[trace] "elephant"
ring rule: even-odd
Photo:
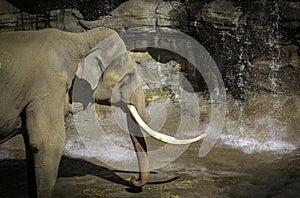
[[[156,138],[169,143],[184,144],[196,141],[204,137],[186,140],[182,142],[172,137],[161,134],[151,129],[143,120],[145,116],[145,97],[141,85],[133,90],[129,89],[139,82],[135,61],[127,51],[122,40],[115,31],[104,27],[100,27],[80,33],[65,32],[55,29],[47,29],[35,31],[28,31],[6,32],[0,33],[0,144],[17,135],[22,134],[26,150],[26,157],[30,197],[51,197],[54,189],[61,157],[63,152],[66,137],[65,130],[64,115],[69,111],[72,96],[70,95],[75,79],[80,79],[88,84],[97,103],[111,98],[113,87],[120,82],[125,81],[120,88],[120,95],[118,103],[128,105],[128,118],[132,119],[136,124],[134,132],[129,134],[137,154],[140,173],[139,178],[133,176],[131,181],[134,187],[141,187],[146,184],[149,177],[149,164],[147,154],[147,149],[144,132],[148,133]],[[99,56],[90,56],[96,49],[101,52]],[[107,49],[101,48],[101,42],[106,44]],[[89,56],[93,60],[85,61]]]

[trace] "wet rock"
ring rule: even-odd
[[[183,4],[178,1],[162,1],[152,0],[148,1],[144,0],[141,1],[137,0],[129,0],[121,5],[113,11],[111,12],[109,16],[104,16],[97,20],[93,21],[88,21],[82,20],[79,22],[89,29],[100,26],[105,26],[116,30],[124,28],[131,28],[141,26],[177,26],[181,24],[182,19],[178,18],[179,14],[177,13],[181,13],[185,10]]]
[[[182,89],[180,83],[180,74],[179,70],[181,69],[181,65],[175,61],[170,61],[166,63],[161,63],[152,58],[148,52],[134,52],[133,56],[138,64],[138,71],[141,77],[145,84],[144,88],[149,91],[154,90],[156,90],[156,95],[162,93],[166,91],[165,87],[166,88],[174,92],[179,91]],[[152,97],[158,97],[160,96],[155,96],[151,93]],[[161,90],[158,93],[157,90]]]
[[[148,1],[144,0],[140,1],[141,0],[131,0],[122,4],[107,16],[102,17],[98,20],[92,21],[92,22],[81,20],[83,21],[79,21],[86,27],[90,29],[96,27],[103,26],[108,27],[114,29],[130,28],[145,25],[154,26],[156,22],[155,16],[155,12],[157,4],[156,0],[152,0]]]
[[[147,52],[135,52],[131,54],[133,55],[132,56],[138,64],[140,64],[150,62],[156,62],[156,60]]]
[[[295,94],[299,95],[300,91],[300,81],[299,83],[300,72],[299,63],[300,59],[297,53],[298,47],[294,45],[279,45],[275,46],[276,52],[259,57],[253,60],[251,64],[253,68],[251,75],[251,87],[257,90],[262,90],[289,95],[291,94]]]
[[[154,18],[155,9],[156,9],[157,0],[147,0],[149,1],[143,0],[131,0],[126,2],[121,5],[115,10],[111,12],[111,15],[117,17],[139,17],[143,18],[148,19]]]
[[[50,11],[50,18],[51,18],[49,26],[52,28],[56,28],[61,30],[73,32],[80,32],[84,31],[84,29],[79,22],[79,20],[82,20],[83,18],[82,14],[77,10],[73,9],[67,9],[63,10],[54,10]]]
[[[34,14],[21,11],[20,9],[5,1],[4,0],[0,2],[0,31],[6,31],[27,30],[32,30],[41,29],[49,27],[49,24],[50,18],[48,13],[42,14]]]
[[[13,29],[17,26],[18,19],[20,16],[20,10],[15,7],[7,2],[5,1],[0,1],[0,31],[5,31]]]
[[[283,46],[285,45],[281,45],[280,44],[279,49],[278,66],[281,67],[287,66],[289,65],[293,67],[297,70],[300,71],[300,58],[298,55],[299,47],[294,45],[289,45]]]
[[[201,15],[203,21],[210,23],[217,29],[226,30],[233,30],[237,29],[237,26],[244,22],[245,21],[240,22],[242,21],[240,19],[243,13],[239,10],[239,8],[234,6],[231,1],[225,0],[215,0],[210,3],[205,5],[202,10]]]
[[[180,25],[180,21],[181,19],[177,17],[178,15],[177,13],[181,11],[182,10],[184,5],[181,2],[177,1],[161,1],[157,6],[155,14],[156,14],[156,18],[157,22],[156,25],[161,26],[173,26]]]
[[[280,15],[281,17],[290,21],[294,21],[299,23],[300,18],[299,14],[300,10],[300,2],[298,1],[280,1],[279,3],[280,11]]]
[[[286,25],[291,22],[297,22],[297,17],[292,17],[299,6],[293,1],[289,2],[288,5],[280,6],[287,3],[282,1],[276,2],[263,2],[259,1],[245,2],[240,2],[225,0],[216,0],[205,3],[201,3],[193,1],[185,1],[185,10],[183,14],[178,12],[178,20],[185,16],[189,23],[181,22],[181,26],[175,27],[191,35],[204,45],[211,54],[219,67],[223,75],[225,84],[230,94],[242,99],[246,97],[247,93],[255,90],[266,91],[275,90],[279,93],[286,93],[299,94],[299,85],[296,81],[299,75],[299,70],[297,68],[299,64],[299,58],[298,54],[299,44],[295,31],[294,30],[299,26],[295,23],[293,29]],[[293,14],[290,16],[284,16],[283,10],[287,10],[290,6],[294,6],[291,10]],[[278,82],[278,86],[274,87],[267,85],[273,83],[268,78]],[[287,70],[290,75],[287,79],[286,75]],[[289,68],[296,68],[292,73]],[[292,87],[289,89],[285,88]]]

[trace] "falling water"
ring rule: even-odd
[[[229,103],[231,110],[228,114],[227,119],[226,126],[223,133],[220,138],[222,143],[240,149],[245,153],[250,154],[265,151],[271,151],[277,153],[287,153],[297,149],[297,141],[292,138],[288,138],[289,129],[288,124],[284,117],[282,110],[285,110],[288,98],[278,95],[277,91],[280,86],[278,76],[280,57],[280,40],[281,34],[279,20],[280,22],[279,6],[276,1],[272,3],[264,1],[260,14],[259,23],[260,26],[266,25],[270,27],[270,31],[264,36],[268,39],[267,46],[268,44],[267,53],[271,54],[270,59],[266,61],[269,64],[264,67],[269,67],[270,71],[266,77],[271,91],[271,94],[258,94],[254,95],[246,88],[247,78],[245,77],[248,67],[253,67],[249,58],[247,34],[242,26],[238,17],[235,21],[237,32],[235,36],[236,44],[239,48],[237,51],[238,60],[236,65],[239,69],[237,76],[237,81],[236,86],[242,91],[245,96],[245,101],[241,101],[232,99]],[[272,13],[267,9],[272,6]],[[225,41],[226,39],[223,34],[222,40]]]

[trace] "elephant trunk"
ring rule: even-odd
[[[144,137],[137,137],[132,134],[130,134],[131,139],[133,143],[134,148],[137,156],[139,168],[139,178],[135,176],[132,176],[131,181],[131,182],[134,186],[135,187],[141,187],[145,185],[149,178],[149,163],[148,159],[147,150],[148,149],[144,148],[146,146]]]
[[[149,178],[149,161],[147,151],[147,146],[144,134],[140,127],[133,118],[128,108],[126,108],[127,114],[128,114],[127,119],[127,121],[130,133],[130,137],[134,147],[135,152],[136,152],[139,170],[139,177],[133,176],[132,175],[131,182],[134,187],[135,187],[139,188],[145,185]],[[138,110],[140,114],[144,117],[145,109],[145,102],[144,93],[141,87],[138,87],[134,92],[131,97],[131,102],[134,103]]]

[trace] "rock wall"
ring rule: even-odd
[[[140,26],[160,26],[178,29],[196,38],[210,52],[220,69],[229,93],[236,98],[244,99],[248,93],[264,91],[276,94],[300,95],[300,80],[299,48],[300,36],[299,32],[300,16],[300,2],[292,0],[286,1],[281,0],[275,1],[247,1],[243,2],[235,0],[205,0],[201,1],[191,0],[178,1],[148,0],[130,0],[125,2],[121,1],[88,1],[67,1],[59,10],[59,4],[41,7],[41,12],[24,10],[27,1],[17,4],[10,0],[0,0],[0,31],[41,29],[51,27],[74,32],[78,32],[100,26],[106,26],[117,30]],[[186,74],[193,77],[195,84],[204,83],[199,74],[192,69],[185,69]],[[97,9],[104,13],[96,13]],[[90,14],[84,13],[87,9]],[[94,11],[89,10],[94,6]],[[95,17],[91,16],[93,12]],[[106,5],[114,5],[109,7]]]

